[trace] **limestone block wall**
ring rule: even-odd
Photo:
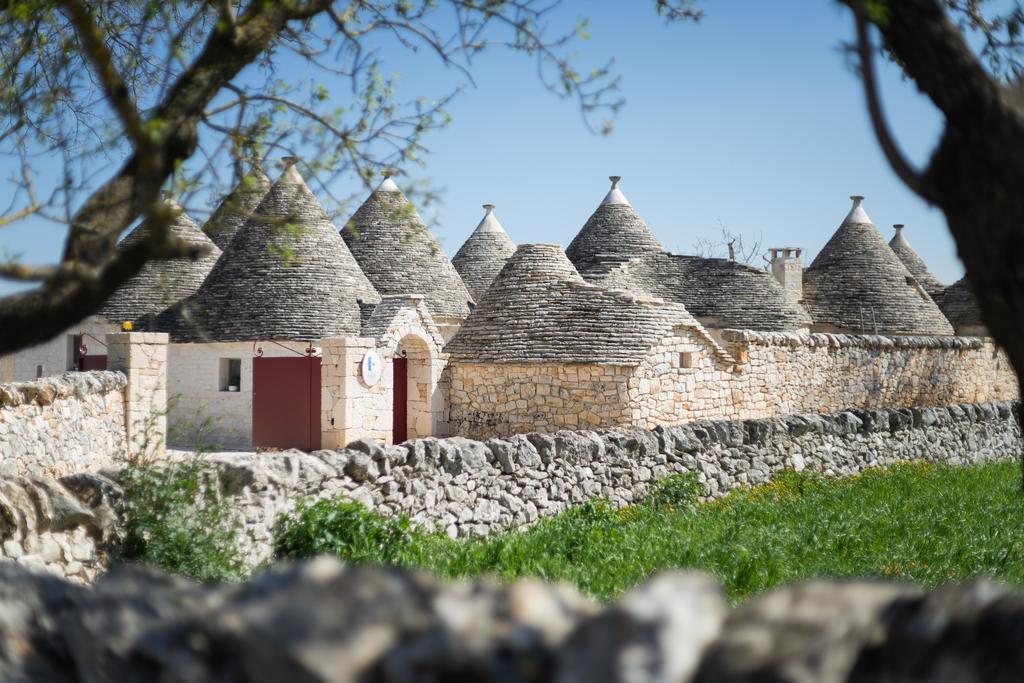
[[[460,362],[450,364],[447,369],[449,405],[449,433],[472,438],[503,436],[531,431],[550,432],[562,429],[601,428],[632,424],[633,412],[629,402],[629,381],[635,369],[627,366],[588,364],[473,364]]]
[[[761,333],[724,329],[719,333],[734,363],[723,362],[704,341],[679,330],[653,347],[637,366],[455,363],[448,368],[450,433],[477,438],[568,428],[609,428],[619,426],[673,426],[701,419],[752,419],[806,412],[828,413],[850,409],[876,409],[1010,400],[1020,397],[1016,377],[1006,357],[989,339],[960,337],[891,337],[796,333]]]
[[[0,476],[42,476],[57,477],[76,472],[92,472],[115,465],[118,458],[125,455],[125,426],[124,393],[127,383],[125,375],[119,372],[96,371],[82,373],[74,372],[27,382],[0,384]]]
[[[677,473],[693,473],[709,498],[768,481],[778,472],[807,470],[827,476],[852,475],[869,468],[914,461],[961,465],[1021,456],[1018,402],[1003,402],[892,410],[851,411],[825,415],[807,414],[758,420],[696,421],[683,426],[525,434],[479,441],[460,437],[415,439],[394,447],[361,441],[339,450],[213,454],[206,459],[240,525],[239,541],[249,565],[256,568],[271,559],[274,526],[301,498],[341,497],[356,500],[383,515],[405,514],[418,524],[442,530],[454,537],[486,534],[531,523],[586,501],[603,498],[620,507],[636,502],[659,479]],[[0,557],[86,581],[102,568],[111,541],[116,540],[116,481],[89,474],[50,479],[0,478],[0,518],[13,521],[0,527]]]
[[[988,338],[952,337],[895,337],[819,334],[763,333],[729,330],[724,333],[728,349],[742,362],[735,377],[734,408],[739,416],[754,417],[810,411],[830,412],[852,408],[874,408],[939,405],[964,402],[974,403],[1015,399],[1020,395],[1016,376],[1005,354]]]
[[[103,341],[107,333],[119,331],[117,326],[99,318],[89,318],[47,341],[37,345],[0,358],[0,382],[28,381],[41,377],[57,375],[73,369],[73,337],[83,331]],[[92,340],[86,339],[90,355],[103,355],[107,352],[101,345]]]

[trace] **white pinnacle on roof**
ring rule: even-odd
[[[602,202],[602,205],[621,205],[630,206],[630,203],[618,186],[621,176],[611,176],[608,178],[612,181],[612,186]]]
[[[866,212],[862,205],[865,196],[854,195],[849,197],[853,201],[853,205],[849,213],[844,220],[842,224],[874,224]]]
[[[485,210],[485,215],[475,230],[482,231],[498,231],[505,232],[502,226],[493,212],[496,206],[492,204],[484,204],[483,207]]]
[[[375,191],[382,192],[400,192],[400,188],[398,186],[393,180],[391,174],[385,174],[384,180],[380,184]]]
[[[487,290],[508,259],[515,253],[516,247],[504,230],[493,211],[495,207],[493,204],[484,204],[485,215],[476,228],[452,259],[452,263],[464,282],[474,300],[478,300]]]

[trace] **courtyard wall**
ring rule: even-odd
[[[0,356],[0,382],[17,382],[28,381],[42,377],[55,376],[74,369],[73,362],[73,338],[82,331],[101,340],[105,340],[105,334],[119,331],[119,326],[95,317],[83,321],[45,342],[5,356]],[[104,347],[93,339],[86,338],[85,343],[89,351],[89,355],[107,355]]]
[[[167,334],[133,332],[108,334],[105,341],[109,349],[107,371],[70,372],[25,382],[0,384],[0,474],[11,476],[61,476],[72,473],[93,472],[116,465],[123,457],[158,458],[163,456],[166,430],[166,404],[165,379]]]
[[[756,419],[808,412],[828,413],[852,409],[878,409],[1012,400],[1020,396],[1016,376],[1004,353],[990,339],[971,337],[892,337],[724,330],[720,333],[727,355],[681,330],[653,346],[639,365],[508,363],[487,364],[456,362],[448,366],[450,433],[479,438],[564,428],[604,429],[622,426],[672,426],[702,419]]]
[[[120,372],[95,371],[86,373],[72,372],[28,382],[0,384],[0,474],[8,476],[42,476],[57,477],[76,472],[91,472],[114,465],[116,457],[125,455],[125,427],[124,390],[127,384],[126,376]]]

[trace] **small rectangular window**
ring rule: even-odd
[[[219,391],[239,392],[241,388],[241,359],[220,358],[219,375]]]
[[[36,368],[36,378],[42,378],[43,376],[44,370],[44,366],[42,365],[37,365]]]
[[[693,352],[681,352],[679,358],[679,367],[688,369],[696,366],[696,354]]]

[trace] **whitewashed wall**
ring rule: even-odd
[[[169,433],[168,442],[173,447],[195,448],[199,446],[232,449],[247,449],[252,447],[253,342],[219,342],[207,343],[170,344],[168,355],[168,391],[170,402],[168,418]],[[225,358],[241,359],[241,384],[238,392],[220,391],[220,360]],[[266,357],[293,356],[293,353],[272,343],[262,341],[259,345]],[[299,342],[281,342],[292,349],[303,353],[306,346]]]
[[[77,324],[46,342],[23,350],[0,359],[0,382],[18,382],[36,379],[38,366],[42,366],[42,377],[58,375],[72,369],[71,342],[68,338],[83,331],[103,340],[108,332],[117,332],[120,327],[98,318],[90,318]],[[94,340],[85,339],[90,355],[106,355],[106,349]]]

